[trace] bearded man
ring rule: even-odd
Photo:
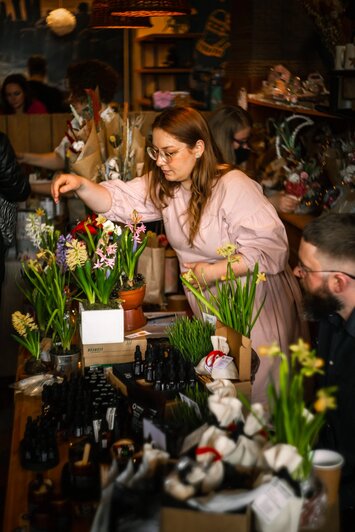
[[[320,387],[329,386],[337,386],[337,410],[328,410],[326,423],[317,446],[335,450],[343,455],[345,462],[342,472],[342,478],[340,492],[340,501],[342,510],[351,508],[354,519],[355,499],[355,213],[329,213],[315,219],[304,228],[299,250],[299,262],[293,273],[299,278],[304,294],[304,308],[307,319],[318,321],[317,355],[324,360],[324,373],[316,384]]]

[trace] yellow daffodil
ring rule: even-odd
[[[35,212],[37,216],[41,217],[45,215],[45,212],[43,208],[37,208]]]
[[[230,257],[236,253],[237,247],[235,244],[229,243],[216,249],[217,254],[223,257]]]
[[[192,283],[195,281],[195,277],[193,271],[190,269],[182,274],[182,276],[187,282]]]
[[[314,404],[314,408],[316,412],[321,413],[322,413],[329,409],[336,409],[337,406],[335,397],[331,395],[330,394],[332,390],[324,389],[322,389],[317,392],[317,399]]]
[[[268,356],[272,357],[281,356],[282,353],[279,346],[278,346],[276,342],[275,342],[270,346],[260,346],[258,349],[258,354],[263,357]]]
[[[257,285],[261,282],[266,282],[266,273],[264,272],[260,272],[260,274],[259,272],[257,276],[256,285]]]
[[[96,224],[99,225],[104,225],[106,223],[107,219],[107,218],[100,214],[99,214],[96,219]]]

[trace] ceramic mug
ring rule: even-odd
[[[324,449],[314,450],[312,460],[314,473],[323,483],[327,492],[328,502],[329,505],[333,505],[337,502],[342,467],[344,463],[344,457],[335,451]]]
[[[355,44],[349,43],[345,45],[344,66],[345,69],[355,69]]]
[[[345,50],[345,45],[339,45],[335,47],[335,69],[338,70],[342,69],[344,68]]]

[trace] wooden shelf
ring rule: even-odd
[[[188,39],[195,40],[199,38],[204,34],[200,33],[162,33],[160,34],[151,34],[145,35],[136,39],[137,42],[144,43],[153,43],[158,41],[161,43],[169,43],[175,40],[184,40]]]
[[[324,112],[319,111],[309,106],[300,104],[294,105],[289,104],[282,102],[265,98],[262,94],[248,94],[248,103],[253,105],[286,111],[297,114],[298,113],[305,115],[328,118],[337,119],[341,118],[340,116]]]
[[[146,67],[141,69],[137,69],[136,72],[143,75],[146,74],[157,74],[161,75],[178,74],[186,74],[191,73],[193,69],[191,68],[179,68],[159,67]]]

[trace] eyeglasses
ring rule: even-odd
[[[161,158],[162,162],[168,164],[172,161],[173,157],[183,150],[186,149],[187,145],[179,149],[172,152],[169,152],[148,146],[146,149],[149,156],[149,157],[155,161],[157,161],[159,157]]]
[[[233,142],[234,142],[244,147],[245,146],[249,146],[249,139],[247,139],[241,140],[234,137],[232,138]]]
[[[341,271],[337,270],[312,270],[304,265],[299,261],[297,265],[298,271],[301,277],[305,277],[308,273],[340,273],[349,277],[355,280],[355,275],[352,275],[346,272]]]

